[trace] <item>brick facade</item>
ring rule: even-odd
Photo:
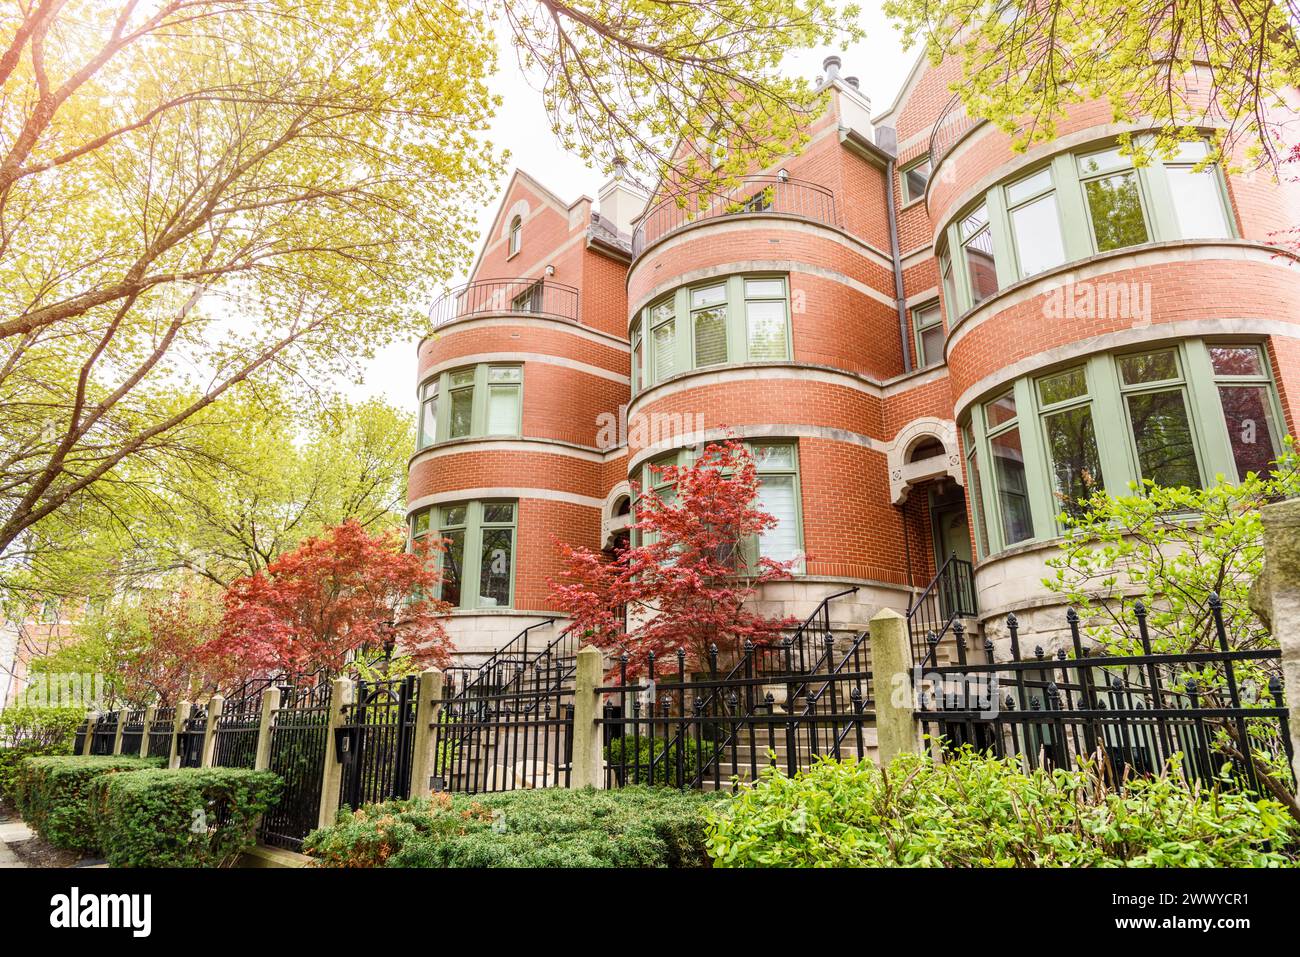
[[[631,243],[634,224],[603,221],[589,197],[566,204],[522,172],[512,178],[472,275],[473,280],[530,278],[577,289],[575,316],[536,315],[509,307],[445,322],[419,345],[419,380],[470,362],[523,362],[522,435],[441,442],[412,458],[409,495],[412,510],[485,493],[518,499],[514,609],[457,613],[453,632],[465,653],[483,653],[548,612],[548,579],[558,571],[555,540],[604,547],[620,488],[657,452],[726,433],[797,442],[806,573],[783,610],[800,615],[841,583],[858,584],[866,595],[859,615],[886,604],[900,609],[934,575],[936,550],[953,544],[936,530],[933,509],[959,503],[967,482],[955,425],[994,390],[1070,356],[1205,335],[1233,335],[1265,345],[1288,433],[1294,432],[1300,393],[1300,267],[1277,248],[1278,232],[1300,222],[1297,190],[1258,174],[1225,177],[1236,237],[1225,241],[1148,243],[1079,261],[1009,285],[961,316],[944,301],[945,361],[914,370],[910,309],[940,294],[935,240],[987,188],[1066,149],[1112,139],[1118,131],[1104,102],[1071,106],[1057,141],[1015,154],[1005,133],[976,124],[941,157],[924,197],[905,204],[897,167],[930,155],[932,129],[951,102],[956,66],[921,62],[894,103],[862,129],[860,95],[834,78],[828,112],[810,127],[808,148],[778,168],[783,180],[816,184],[834,199],[834,213],[810,216],[778,210],[700,218],[652,238],[644,249]],[[788,275],[791,357],[787,362],[734,363],[681,371],[631,396],[630,324],[652,300],[689,283],[747,272]],[[1139,284],[1151,291],[1149,323],[1113,317],[1053,317],[1047,299],[1063,284],[1084,280]],[[1007,555],[992,555],[977,564],[983,602],[1002,611],[1041,603],[1022,555],[1015,557],[1019,591],[1002,589]],[[635,432],[610,444],[608,426],[626,406],[632,414],[684,423],[682,436],[648,438]],[[899,495],[897,474],[919,444],[933,452],[941,442],[946,469]],[[509,233],[516,216],[522,228],[522,246],[511,256]],[[896,275],[900,275],[908,328],[901,332]],[[668,190],[645,203],[647,213]],[[897,236],[889,229],[892,201]]]

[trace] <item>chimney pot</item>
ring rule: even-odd
[[[845,82],[855,89],[860,89],[860,82],[858,77],[854,76],[845,77]]]
[[[841,60],[839,56],[835,55],[832,55],[825,58],[823,62],[823,69],[829,71],[833,68],[838,69],[841,65]]]

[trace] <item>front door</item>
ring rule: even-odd
[[[969,530],[964,493],[960,486],[953,484],[942,492],[931,492],[931,521],[935,539],[936,568],[941,566],[953,553],[959,559],[969,563],[972,559],[971,540]],[[956,595],[949,595],[945,589],[940,589],[940,595],[945,616],[951,613],[953,604],[963,604]]]

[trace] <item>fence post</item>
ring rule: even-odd
[[[254,766],[254,770],[270,770],[272,721],[274,713],[280,706],[281,700],[281,689],[273,686],[265,689],[262,694],[261,705]]]
[[[604,769],[600,729],[596,722],[600,711],[600,695],[595,689],[601,686],[603,673],[603,654],[595,648],[587,647],[578,651],[576,656],[575,697],[572,737],[572,766],[569,786],[576,789],[590,786],[597,789],[604,788]]]
[[[151,726],[155,716],[157,707],[155,703],[146,707],[144,715],[144,722],[139,754],[143,758],[149,757],[151,730]]]
[[[1261,513],[1264,535],[1265,571],[1256,587],[1262,583],[1264,594],[1258,596],[1252,588],[1252,606],[1262,604],[1270,620],[1271,631],[1278,641],[1282,652],[1282,667],[1286,699],[1289,712],[1289,730],[1293,754],[1292,770],[1300,780],[1300,500],[1293,499],[1262,507]]]
[[[88,756],[92,754],[93,738],[95,723],[100,715],[100,711],[89,711],[87,714],[87,730],[83,743],[81,752],[82,756]]]
[[[901,752],[924,752],[915,715],[916,698],[912,682],[912,662],[905,618],[893,609],[883,609],[871,619],[869,629],[872,674],[874,687],[879,761],[885,767]]]
[[[207,718],[202,746],[200,767],[207,768],[213,765],[218,719],[222,712],[224,697],[219,694],[214,694],[207,703]]]
[[[112,753],[115,757],[121,754],[123,733],[125,724],[126,708],[119,708],[117,711],[117,719]]]
[[[355,688],[354,682],[346,678],[338,678],[333,680],[324,765],[318,820],[318,826],[325,827],[333,824],[337,815],[343,765],[338,759],[336,748],[336,730],[345,725],[345,708],[353,703]]]
[[[442,706],[443,688],[443,674],[435,670],[424,670],[418,677],[410,790],[411,797],[428,797],[431,792],[431,775],[434,769],[435,749],[437,737],[436,731]]]
[[[174,717],[167,767],[171,769],[179,768],[180,757],[179,752],[179,738],[192,712],[193,706],[191,702],[182,700],[177,704]]]

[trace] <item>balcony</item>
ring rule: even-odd
[[[965,134],[986,121],[973,118],[968,114],[961,100],[960,94],[954,94],[945,106],[932,128],[929,150],[931,177],[943,158]]]
[[[690,225],[710,219],[764,213],[789,215],[831,226],[839,226],[834,196],[829,189],[812,183],[781,176],[754,175],[744,178],[738,186],[721,192],[703,192],[685,196],[672,196],[658,203],[644,214],[633,231],[632,250],[634,256],[678,230]]]
[[[512,278],[474,281],[452,289],[435,302],[430,313],[430,325],[435,329],[451,321],[479,315],[537,315],[579,321],[579,294],[577,288],[559,283],[533,278]]]

